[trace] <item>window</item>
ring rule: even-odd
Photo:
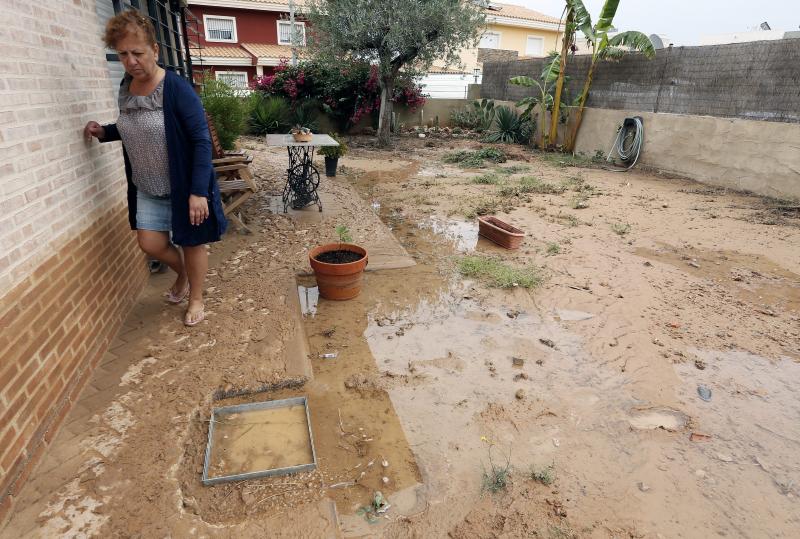
[[[246,90],[249,88],[248,83],[248,76],[247,72],[231,71],[217,71],[215,74],[217,80],[221,81],[236,89]]]
[[[528,56],[544,56],[544,39],[540,37],[528,36],[527,41],[525,55]]]
[[[479,45],[479,48],[487,48],[494,49],[499,48],[500,38],[500,34],[495,32],[487,32],[482,35]]]
[[[203,16],[205,32],[205,37],[207,41],[216,42],[226,42],[237,43],[236,26],[236,21],[235,17],[214,16],[205,15]]]
[[[278,44],[283,45],[292,45],[291,23],[290,21],[278,21]],[[305,24],[302,22],[294,22],[295,30],[295,43],[299,45],[305,45]]]

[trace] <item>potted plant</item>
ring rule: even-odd
[[[312,249],[309,253],[309,262],[316,278],[320,296],[330,300],[347,300],[355,297],[360,293],[363,279],[363,274],[368,262],[367,250],[351,243],[352,238],[347,227],[341,225],[336,227],[336,231],[339,237],[339,242],[322,245]]]
[[[290,132],[296,142],[309,142],[312,140],[313,134],[308,127],[303,127],[299,125],[295,125]]]
[[[325,174],[329,177],[335,177],[338,164],[338,159],[346,154],[349,150],[345,142],[335,133],[331,133],[330,136],[340,145],[336,146],[324,146],[320,148],[319,153],[325,157]]]

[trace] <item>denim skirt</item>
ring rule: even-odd
[[[171,232],[171,200],[169,195],[163,196],[155,196],[145,193],[141,190],[137,190],[137,201],[136,224],[137,229],[143,230]]]

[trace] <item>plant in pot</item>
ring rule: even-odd
[[[295,125],[290,132],[296,142],[311,142],[313,135],[312,131],[308,127],[304,127],[299,125]]]
[[[325,172],[327,177],[335,177],[338,164],[338,159],[346,154],[349,150],[345,142],[335,133],[331,133],[330,136],[340,145],[336,146],[324,146],[320,148],[319,153],[325,157]]]
[[[311,250],[309,254],[309,262],[316,278],[320,296],[330,300],[345,300],[354,298],[361,292],[363,274],[368,262],[367,251],[362,247],[352,244],[352,238],[347,227],[340,225],[335,229],[339,237],[339,242],[322,245]]]

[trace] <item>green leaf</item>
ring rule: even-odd
[[[613,27],[613,20],[616,14],[620,0],[606,0],[601,10],[600,16],[594,28],[596,33],[607,32]]]
[[[574,13],[574,23],[576,28],[580,29],[583,34],[589,39],[593,41],[595,37],[591,16],[582,1],[583,0],[565,0],[568,7]]]
[[[527,87],[531,87],[538,83],[530,77],[526,76],[518,76],[510,78],[509,81],[511,84],[516,85]]]
[[[656,52],[650,39],[643,33],[636,31],[627,31],[616,35],[607,42],[610,47],[626,47],[643,53],[647,58],[651,58],[655,56]]]

